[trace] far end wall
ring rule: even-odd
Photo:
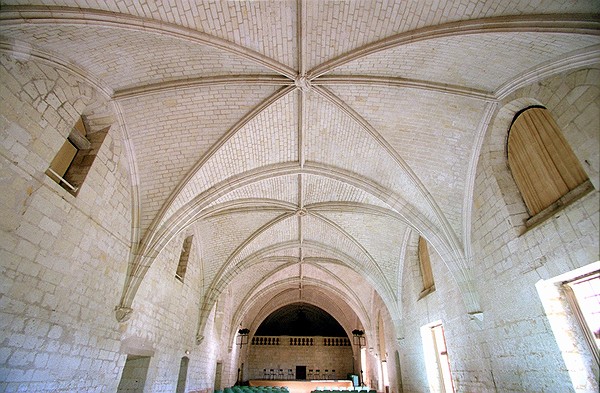
[[[348,341],[344,342],[348,345],[324,345],[324,337],[311,337],[313,345],[290,345],[290,336],[280,336],[278,345],[249,345],[248,350],[247,364],[243,378],[244,380],[253,379],[264,379],[264,369],[268,371],[283,369],[284,379],[288,379],[288,370],[292,369],[294,379],[296,379],[296,366],[306,366],[306,370],[320,370],[320,379],[347,379],[348,374],[354,373],[353,366],[353,351]],[[327,369],[330,375],[323,375]],[[307,375],[307,379],[319,379],[315,377],[311,378]],[[274,379],[282,379],[276,375]]]

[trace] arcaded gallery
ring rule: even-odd
[[[247,393],[598,392],[600,353],[600,1],[591,0],[0,0],[0,392]]]

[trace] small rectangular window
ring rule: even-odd
[[[573,312],[579,323],[593,355],[597,363],[600,364],[600,271],[596,271],[589,274],[571,281],[565,282],[563,285],[568,300]]]
[[[49,177],[73,195],[77,195],[81,185],[82,185],[108,132],[109,127],[93,133],[89,133],[84,123],[83,118],[80,118],[73,127],[67,139],[52,161],[46,173]]]
[[[176,272],[175,277],[182,282],[183,282],[186,273],[188,261],[189,259],[193,237],[193,235],[189,235],[191,236],[186,237],[183,243],[182,250],[180,256],[179,261]]]
[[[599,316],[600,276],[600,260],[544,280],[539,280],[535,285],[545,314],[573,386],[576,391],[598,391],[597,375],[598,365],[598,335],[600,328]]]
[[[70,166],[77,153],[78,149],[67,139],[64,143],[51,163],[48,172],[48,176],[52,178],[56,182],[60,184],[64,179],[65,174]]]
[[[444,333],[442,324],[431,327],[431,332],[433,337],[433,341],[437,364],[440,375],[441,389],[444,392],[454,392],[454,390],[449,360],[446,344]]]

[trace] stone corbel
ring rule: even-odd
[[[130,308],[131,307],[116,306],[114,312],[115,310],[115,316],[117,321],[121,323],[127,322],[130,318],[134,309]]]
[[[474,323],[480,331],[483,327],[483,312],[481,311],[478,311],[474,312],[469,312],[468,315],[470,320],[474,322]]]
[[[400,321],[395,322],[395,326],[396,340],[399,345],[403,339],[404,341],[405,335],[405,330],[404,325],[402,320],[398,320]]]

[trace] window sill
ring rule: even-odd
[[[563,196],[545,209],[525,221],[525,229],[522,234],[523,234],[543,223],[573,203],[594,190],[594,187],[589,179]]]
[[[77,193],[73,193],[72,190],[67,187],[63,184],[56,181],[52,176],[51,172],[45,171],[45,178],[43,181],[44,185],[51,189],[55,193],[64,199],[70,201],[74,201],[77,196]]]
[[[419,295],[418,301],[435,291],[435,285],[431,285],[433,286],[423,289]]]

